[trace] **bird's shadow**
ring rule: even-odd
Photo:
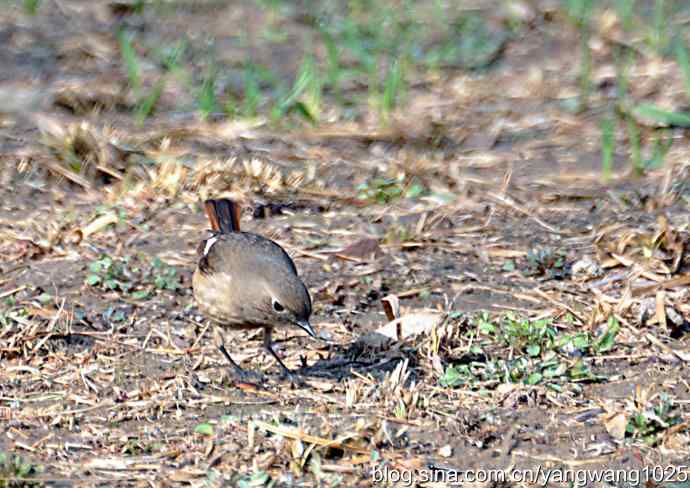
[[[388,342],[387,336],[382,336],[371,341],[373,335],[369,333],[368,342],[358,339],[348,344],[329,343],[326,356],[309,365],[304,356],[301,357],[302,363],[301,367],[294,371],[298,375],[304,378],[327,379],[338,381],[355,376],[355,372],[362,374],[371,374],[378,376],[394,370],[401,360],[409,359],[410,366],[414,366],[418,360],[414,348],[390,348],[382,346]]]

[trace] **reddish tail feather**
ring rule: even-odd
[[[208,217],[212,230],[215,232],[225,233],[240,232],[240,208],[238,204],[228,199],[209,199],[204,202],[205,211]]]

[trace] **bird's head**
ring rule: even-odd
[[[259,286],[257,291],[259,295],[256,306],[266,323],[272,325],[280,327],[297,327],[303,330],[313,337],[317,336],[309,321],[312,310],[311,298],[306,287],[298,276],[293,275],[277,280],[266,280]]]

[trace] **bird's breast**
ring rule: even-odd
[[[256,328],[265,326],[259,321],[249,306],[246,297],[242,297],[242,290],[233,279],[231,275],[224,273],[205,274],[197,268],[194,273],[192,281],[194,297],[202,313],[219,324],[235,328]]]

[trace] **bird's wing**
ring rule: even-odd
[[[208,238],[202,241],[198,247],[199,261],[199,268],[204,274],[241,268],[257,272],[266,266],[276,269],[284,269],[286,273],[298,275],[295,264],[285,250],[276,243],[257,234],[242,232],[229,234],[214,233]]]

